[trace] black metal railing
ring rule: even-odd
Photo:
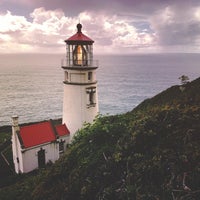
[[[80,60],[66,59],[67,58],[61,60],[61,66],[64,67],[77,67],[75,66],[82,67],[80,66],[85,67],[98,67],[99,63],[98,64],[98,60],[87,60],[89,59],[85,60]]]

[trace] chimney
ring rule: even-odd
[[[12,127],[16,130],[14,131],[19,131],[19,127],[18,120],[19,117],[17,116],[13,116],[12,119]]]

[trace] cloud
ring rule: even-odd
[[[106,48],[108,52],[110,51],[120,52],[122,47],[123,48],[139,47],[137,46],[149,44],[153,41],[153,35],[145,32],[139,32],[137,28],[136,28],[128,23],[130,22],[117,15],[112,15],[108,16],[103,13],[87,12],[83,12],[75,17],[66,17],[64,13],[61,9],[51,10],[47,10],[42,7],[36,9],[30,14],[32,21],[28,21],[25,17],[13,15],[9,11],[5,14],[0,15],[1,24],[0,27],[0,39],[2,46],[2,48],[7,46],[6,50],[11,52],[14,51],[39,51],[51,52],[53,47],[57,49],[57,51],[63,52],[64,40],[76,32],[76,24],[80,18],[83,25],[83,32],[94,39],[96,43],[95,44],[97,51]],[[52,53],[56,52],[54,48]]]
[[[143,1],[124,1],[125,6],[121,5],[121,1],[117,0],[115,2],[114,8],[121,7],[122,8],[119,13],[111,8],[112,12],[108,13],[106,10],[102,11],[86,10],[72,16],[63,11],[69,3],[75,4],[76,2],[58,0],[63,9],[48,9],[44,7],[35,8],[27,17],[14,14],[9,11],[0,14],[0,34],[1,52],[37,52],[50,53],[60,52],[65,53],[64,40],[76,32],[76,25],[80,19],[83,26],[83,32],[95,41],[94,49],[98,53],[104,52],[113,53],[153,52],[160,51],[160,49],[174,51],[183,49],[182,46],[189,50],[199,50],[200,32],[200,3],[197,7],[196,4],[178,3],[175,1],[169,5],[170,0],[163,4],[159,3],[161,1],[153,0],[146,1],[146,5]],[[40,1],[29,1],[29,6]],[[55,2],[50,0],[49,5],[53,6]],[[79,4],[79,8],[85,8],[85,5]],[[107,1],[103,3],[102,8],[107,5]],[[87,7],[96,7],[93,3]],[[134,4],[133,12],[130,11]],[[87,4],[89,0],[83,1]],[[157,7],[155,8],[156,3],[158,3]],[[21,1],[22,4],[26,1]],[[150,8],[148,11],[148,4]],[[129,12],[123,12],[127,10]]]
[[[84,31],[86,28],[88,35],[92,36],[96,40],[95,43],[98,49],[102,49],[107,52],[122,53],[130,53],[130,51],[134,52],[139,50],[139,49],[143,50],[150,46],[154,45],[155,39],[154,33],[149,33],[144,29],[139,29],[132,25],[129,20],[127,20],[123,17],[116,15],[106,15],[103,13],[97,15],[97,14],[93,12],[87,13],[89,12],[85,12],[78,15],[82,19],[81,21],[84,25]]]
[[[77,16],[79,13],[87,11],[98,12],[103,12],[107,14],[119,14],[128,15],[133,13],[141,15],[149,15],[153,13],[156,9],[159,9],[166,6],[171,2],[176,1],[174,0],[167,0],[163,1],[157,0],[123,0],[101,0],[103,1],[95,0],[60,0],[42,0],[44,1],[38,0],[3,0],[2,5],[7,6],[7,9],[11,7],[13,7],[14,11],[16,6],[18,10],[20,8],[22,13],[23,11],[22,9],[24,5],[24,7],[34,9],[40,7],[44,7],[48,10],[53,10],[58,8],[62,8],[63,11],[69,16]]]
[[[163,9],[156,12],[154,16],[152,16],[150,21],[152,29],[155,31],[159,45],[164,47],[169,46],[173,47],[178,46],[195,46],[199,43],[196,42],[200,39],[200,7],[196,8],[191,6],[186,3],[181,3],[183,4],[178,4],[169,6]]]
[[[1,20],[0,27],[0,34],[1,52],[9,52],[14,50],[12,49],[16,49],[19,47],[18,42],[19,38],[23,37],[23,33],[24,33],[27,31],[31,24],[27,21],[25,17],[21,16],[15,16],[10,13],[12,12],[7,11],[7,13],[5,14],[0,15],[0,22]],[[21,44],[21,49],[24,49],[26,45]]]
[[[12,12],[6,11],[8,12],[4,15],[0,15],[0,21],[1,21],[0,25],[0,29],[2,33],[13,32],[18,30],[21,29],[21,30],[28,26],[29,24],[26,19],[25,17],[21,16],[14,16],[10,13]]]
[[[62,37],[67,33],[68,27],[75,23],[72,18],[65,17],[64,14],[61,10],[47,11],[43,8],[38,8],[33,11],[30,15],[32,18],[32,22],[29,22],[25,17],[21,16],[12,15],[12,13],[8,11],[6,14],[1,14],[0,17],[1,24],[0,25],[0,35],[1,49],[6,50],[2,52],[23,52],[36,51],[41,50],[39,51],[46,50],[49,52],[53,50],[48,47],[53,47],[57,48],[62,46],[61,41]]]

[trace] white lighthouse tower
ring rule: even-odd
[[[66,61],[61,65],[64,70],[64,88],[63,111],[63,123],[67,124],[70,131],[70,140],[72,139],[75,132],[82,127],[85,122],[91,123],[97,115],[99,110],[98,103],[97,89],[96,70],[98,67],[98,62],[93,60],[93,45],[94,41],[81,32],[82,26],[79,22],[77,25],[77,33],[65,40],[67,53],[66,54]]]

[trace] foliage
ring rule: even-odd
[[[4,127],[0,127],[0,145],[7,140],[9,140],[11,137],[11,127],[9,126],[2,126]]]
[[[174,86],[159,94],[151,99],[146,100],[131,112],[122,115],[110,116],[98,116],[93,124],[85,124],[85,127],[77,133],[64,156],[53,165],[45,170],[40,171],[33,175],[23,177],[15,184],[0,190],[0,199],[33,199],[37,200],[42,199],[54,199],[93,200],[97,199],[106,200],[112,199],[119,200],[129,199],[134,200],[169,200],[200,199],[200,161],[200,146],[199,148],[200,137],[199,133],[200,127],[200,78],[194,81],[185,85],[185,89],[182,93],[178,86]]]
[[[181,80],[181,84],[184,85],[188,83],[189,81],[189,77],[185,75],[182,75],[182,76],[178,78]]]

